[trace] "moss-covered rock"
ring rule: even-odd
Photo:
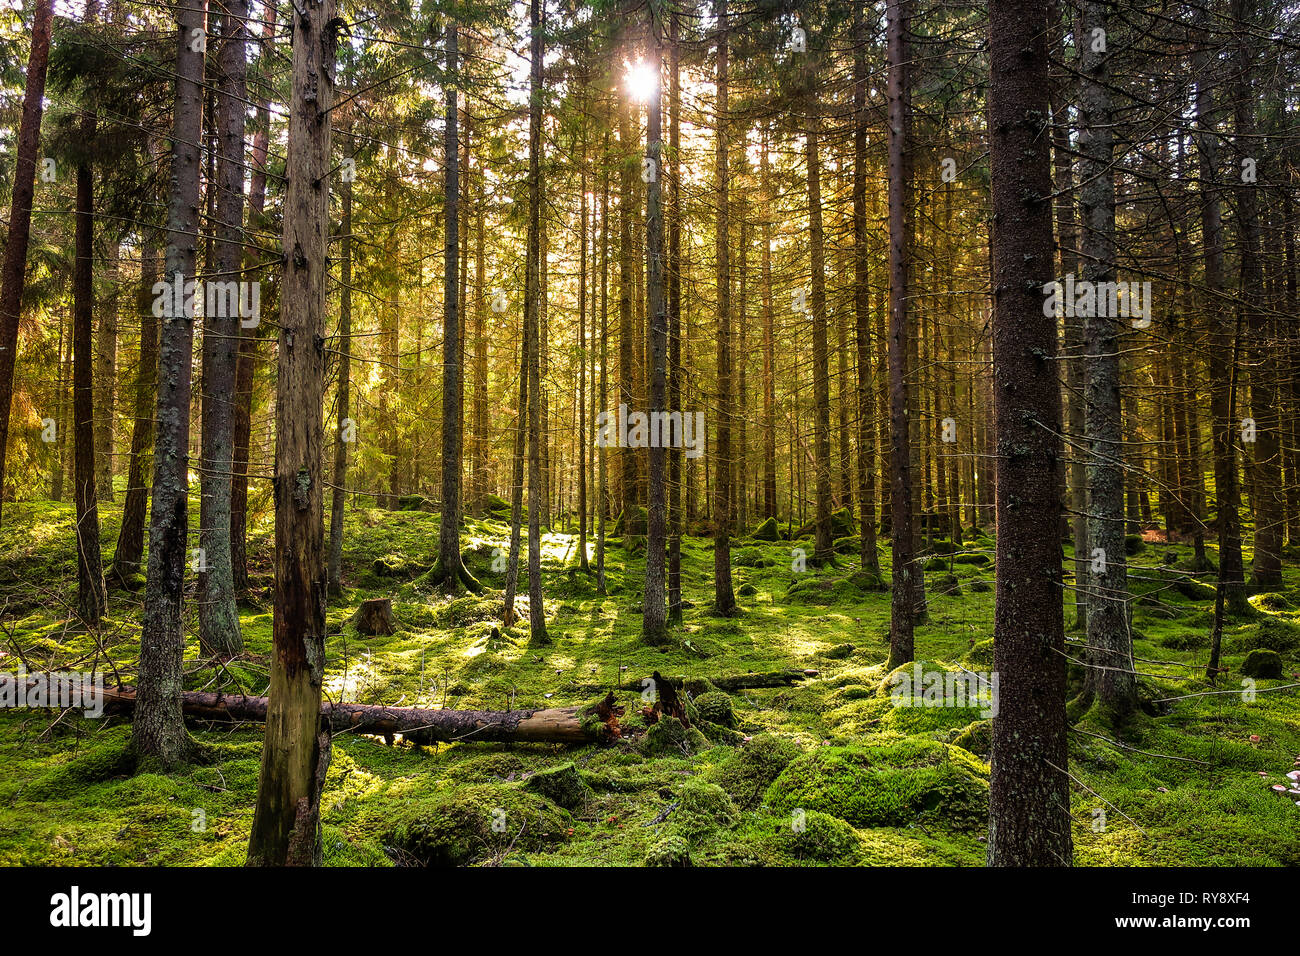
[[[1290,600],[1283,594],[1276,592],[1267,592],[1252,596],[1248,601],[1258,609],[1272,613],[1279,613],[1291,610],[1293,606]]]
[[[647,756],[663,756],[688,757],[708,747],[708,741],[700,731],[694,727],[686,728],[676,717],[664,716],[648,728],[645,734],[638,742],[638,751]]]
[[[1234,639],[1231,643],[1232,650],[1247,651],[1257,649],[1271,650],[1280,653],[1287,653],[1300,648],[1300,627],[1288,621],[1271,617],[1263,617],[1255,627],[1245,634]]]
[[[535,852],[551,848],[562,841],[567,827],[567,816],[552,803],[513,784],[496,785],[480,784],[457,788],[432,800],[392,811],[397,820],[389,826],[387,839],[427,866],[462,866],[491,859],[511,847],[518,852]]]
[[[737,811],[729,795],[720,786],[695,778],[687,780],[674,795],[678,805],[668,817],[671,831],[691,842],[695,842],[720,830],[732,828],[738,820]]]
[[[1275,651],[1267,649],[1254,649],[1247,655],[1241,666],[1240,673],[1246,677],[1265,679],[1274,679],[1281,678],[1283,673],[1281,656]]]
[[[782,852],[795,859],[810,859],[830,864],[851,865],[858,862],[861,841],[855,830],[842,819],[817,810],[792,811],[791,817],[776,827],[771,835],[773,841]]]
[[[978,829],[987,825],[988,799],[987,768],[965,749],[929,740],[913,738],[886,745],[823,748],[793,760],[767,790],[766,802],[776,810],[817,810],[835,816],[857,827],[905,826],[917,821],[929,821],[956,829]]]
[[[741,597],[750,597],[755,595],[758,593],[758,589],[751,583],[746,582],[738,587],[736,590],[736,594]]]
[[[955,745],[981,757],[987,759],[991,751],[992,739],[992,719],[983,719],[971,723],[955,735],[951,742]]]
[[[992,589],[991,584],[981,579],[973,579],[969,585],[971,592],[976,593],[989,593]]]
[[[561,766],[540,771],[529,776],[524,784],[525,789],[543,796],[559,806],[572,811],[584,807],[592,792],[584,781],[573,763],[570,762]]]
[[[994,651],[994,642],[991,637],[974,644],[963,659],[966,664],[986,669],[993,667]]]
[[[1129,557],[1132,557],[1142,553],[1146,547],[1146,543],[1140,534],[1129,534],[1125,536],[1124,543],[1125,554]]]
[[[645,864],[651,867],[688,867],[692,866],[689,844],[681,837],[675,834],[670,833],[663,836],[649,847],[646,853]]]
[[[695,699],[694,705],[701,719],[728,728],[734,728],[737,723],[730,695],[722,692],[714,692],[705,694]]]
[[[755,529],[751,535],[752,538],[762,541],[774,542],[780,540],[780,531],[775,517],[768,517],[761,522]]]
[[[931,584],[931,588],[934,593],[941,595],[961,597],[962,593],[960,583],[956,577],[950,573],[945,573],[934,579]]]
[[[729,754],[711,769],[710,778],[728,791],[738,806],[747,809],[757,805],[766,789],[788,765],[803,752],[792,740],[770,734],[759,734],[741,748]]]

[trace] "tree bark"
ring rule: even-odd
[[[891,433],[890,451],[893,578],[891,592],[890,669],[914,660],[915,578],[921,573],[915,562],[915,543],[911,503],[913,483],[907,376],[908,334],[907,297],[912,243],[908,193],[911,187],[910,134],[910,54],[907,34],[911,11],[911,0],[888,0],[889,187],[888,192],[889,250],[889,386]]]
[[[87,162],[76,168],[76,215],[73,283],[74,484],[74,498],[77,518],[76,539],[78,558],[78,579],[77,604],[79,616],[88,627],[97,628],[107,605],[100,547],[100,531],[96,490],[94,362],[92,327],[94,309],[93,268],[94,198],[93,173]],[[96,124],[94,114],[87,112],[80,122],[80,138],[83,143],[92,143]]]
[[[157,761],[164,768],[174,767],[189,757],[192,745],[184,730],[180,702],[183,674],[182,661],[185,639],[181,614],[188,535],[188,452],[192,379],[193,299],[183,294],[179,303],[172,294],[179,283],[181,289],[195,277],[199,215],[199,155],[203,124],[203,53],[195,48],[196,31],[204,30],[205,4],[180,0],[174,5],[178,28],[171,168],[171,189],[168,207],[164,281],[171,287],[165,295],[160,336],[155,450],[145,600],[139,664],[138,697],[132,742],[137,754]]]
[[[1137,704],[1131,631],[1129,626],[1125,542],[1125,449],[1121,409],[1120,316],[1110,315],[1099,293],[1094,308],[1087,310],[1082,320],[1086,360],[1084,389],[1089,488],[1087,537],[1090,557],[1087,616],[1089,659],[1087,686],[1113,718],[1123,721]],[[1097,284],[1115,282],[1115,191],[1113,133],[1108,52],[1092,39],[1107,36],[1106,4],[1090,0],[1082,6],[1080,71],[1082,75],[1079,141],[1083,279]]]
[[[1043,287],[1052,279],[1053,259],[1048,123],[1046,1],[991,0],[989,34],[989,122],[993,227],[993,330],[995,413],[997,425],[997,532],[994,672],[1001,678],[999,712],[993,726],[988,853],[989,866],[1069,866],[1072,862],[1067,746],[1061,547],[1057,533],[1062,509],[1055,480],[1061,448],[1056,319],[1043,314]]]
[[[200,563],[198,597],[200,651],[206,656],[233,657],[242,650],[243,643],[235,597],[231,527],[234,462],[234,403],[237,351],[243,320],[240,308],[231,309],[225,297],[213,314],[205,312],[202,351],[203,375],[200,492]],[[216,190],[215,268],[207,283],[243,283],[244,144],[247,85],[245,47],[248,11],[248,0],[222,0],[221,46],[219,51],[215,125],[217,137],[216,181],[208,187]]]
[[[716,178],[717,200],[716,249],[717,287],[717,414],[713,499],[715,612],[723,616],[731,616],[737,611],[730,562],[731,486],[731,305],[729,252],[728,89],[729,85],[727,0],[716,0],[718,26],[716,115]]]
[[[277,866],[300,861],[294,848],[305,844],[315,849],[308,857],[319,861],[318,809],[323,770],[328,758],[328,736],[318,737],[325,650],[326,612],[322,461],[325,364],[324,325],[328,271],[328,244],[331,110],[333,106],[336,35],[334,0],[315,0],[293,10],[292,97],[289,106],[288,156],[291,171],[285,196],[283,246],[285,256],[280,319],[276,418],[275,531],[276,576],[272,658],[262,762],[247,864]]]
[[[329,594],[334,595],[341,593],[341,568],[348,457],[348,426],[351,404],[352,267],[353,189],[351,178],[341,178],[340,267],[340,319],[338,341],[339,374],[336,407],[336,427],[331,498],[329,544],[327,579]],[[354,159],[356,150],[353,132],[350,124],[344,142],[344,159]]]
[[[37,156],[39,146],[53,11],[53,0],[36,0],[33,10],[32,32],[21,117],[19,125],[15,170],[3,263],[0,267],[0,508],[2,508],[7,474],[5,467],[11,412],[21,304],[25,282],[26,259],[29,242]]]
[[[156,400],[159,320],[153,313],[153,287],[158,278],[158,254],[152,235],[146,233],[140,242],[141,282],[136,307],[140,318],[140,347],[136,373],[132,441],[123,516],[112,567],[112,575],[121,580],[140,572],[148,501],[148,485],[151,472],[154,428],[153,407]]]
[[[655,78],[655,88],[651,91],[648,102],[646,158],[649,177],[646,194],[646,274],[649,320],[647,348],[649,383],[648,407],[651,417],[667,408],[667,372],[668,321],[664,290],[664,227],[661,197],[662,121],[660,88],[661,55],[652,20],[648,27],[649,49],[646,67]],[[667,598],[665,585],[667,530],[667,515],[665,473],[668,434],[663,434],[648,450],[648,499],[646,561],[642,623],[642,638],[647,644],[657,645],[667,641]]]

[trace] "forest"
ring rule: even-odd
[[[1273,0],[0,0],[0,853],[4,867],[1287,867],[1300,856],[1300,9]]]

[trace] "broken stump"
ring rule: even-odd
[[[359,633],[372,636],[386,636],[395,633],[390,598],[374,598],[363,601],[354,614],[353,619]]]

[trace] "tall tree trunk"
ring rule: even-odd
[[[462,369],[458,276],[459,230],[459,189],[457,81],[457,26],[451,22],[446,29],[447,90],[444,154],[445,193],[443,373],[442,446],[442,497],[438,560],[432,577],[447,591],[456,591],[462,583],[477,592],[478,584],[461,564],[460,545],[462,416],[461,411]]]
[[[241,328],[236,364],[234,396],[235,402],[233,433],[233,465],[231,507],[231,545],[233,582],[236,589],[242,591],[248,587],[247,558],[247,504],[253,392],[253,376],[258,344],[257,327]],[[269,144],[270,104],[264,93],[257,103],[257,125],[249,159],[251,171],[248,203],[250,228],[259,228],[263,216],[267,187],[267,161]],[[277,6],[276,2],[264,2],[263,7],[265,20],[258,70],[264,89],[270,89],[271,81],[264,64],[270,57],[276,28]],[[246,265],[250,270],[260,266],[260,254],[255,245],[249,242],[246,252]]]
[[[182,660],[185,640],[181,611],[187,553],[190,401],[192,388],[193,300],[185,294],[178,303],[171,293],[195,277],[199,215],[199,157],[203,123],[204,54],[195,48],[194,39],[204,27],[205,5],[179,0],[174,7],[178,25],[171,167],[171,191],[168,207],[164,281],[169,283],[160,332],[156,436],[145,597],[133,742],[137,754],[157,761],[162,767],[172,767],[189,758],[192,746],[183,724],[180,697],[183,678]]]
[[[105,279],[114,291],[98,303],[99,319],[94,342],[95,430],[95,485],[96,497],[99,502],[114,502],[113,476],[114,472],[114,445],[118,336],[118,299],[116,290],[120,283],[120,242],[115,239],[107,243],[110,254],[105,273]]]
[[[200,647],[204,655],[231,658],[243,648],[234,584],[230,525],[233,470],[234,395],[238,344],[243,320],[240,306],[231,310],[229,297],[223,297],[222,306],[203,316],[202,468],[200,474],[200,563],[198,607]],[[248,0],[224,0],[219,54],[215,125],[218,145],[216,180],[215,269],[208,281],[239,285],[243,279],[244,145],[247,88],[245,47]]]
[[[530,78],[529,219],[527,252],[531,278],[527,283],[526,308],[532,331],[527,377],[529,389],[528,420],[529,594],[530,642],[549,643],[546,627],[541,578],[541,517],[546,505],[546,493],[542,473],[545,435],[541,431],[541,321],[543,306],[543,294],[540,286],[542,202],[542,112],[544,0],[531,0],[531,29],[532,65]]]
[[[74,497],[77,520],[78,583],[77,602],[79,616],[88,627],[97,628],[107,605],[100,547],[100,530],[96,493],[94,361],[92,327],[94,309],[93,264],[94,202],[93,173],[88,163],[81,163],[76,168],[76,204],[75,257],[73,275],[73,375],[74,401]],[[92,143],[96,124],[94,114],[87,112],[81,121],[79,137],[83,143]],[[93,0],[85,15],[89,21],[93,8]]]
[[[773,198],[770,176],[768,130],[764,128],[760,157],[760,186],[763,197],[762,306],[763,314],[764,466],[763,489],[763,513],[765,518],[776,518],[777,512],[775,393],[775,343],[772,295],[772,222],[771,205]]]
[[[912,243],[908,193],[911,187],[910,132],[910,55],[907,33],[910,24],[911,0],[888,0],[889,194],[889,380],[891,435],[890,451],[893,571],[889,668],[913,661],[916,578],[921,573],[916,564],[913,516],[911,507],[913,482],[907,377],[908,333],[907,299]]]
[[[716,0],[718,29],[716,115],[716,180],[717,202],[716,251],[717,285],[717,414],[713,500],[715,613],[730,617],[737,610],[731,572],[730,551],[731,365],[731,309],[729,249],[728,91],[729,84],[727,0]]]
[[[635,151],[632,143],[634,135],[630,101],[626,97],[619,110],[619,152],[621,159],[621,175],[619,200],[619,311],[618,324],[619,346],[619,404],[630,410],[636,409],[636,338],[635,334],[633,260],[634,183]],[[623,519],[623,534],[641,533],[636,513],[637,456],[634,450],[620,447],[618,458],[620,466],[619,498]]]
[[[667,408],[668,319],[664,290],[664,228],[661,195],[662,121],[659,82],[662,58],[652,19],[648,26],[649,54],[646,66],[656,80],[647,103],[646,169],[648,174],[646,197],[646,274],[649,319],[647,348],[649,385],[648,408],[652,419]],[[641,637],[650,645],[663,643],[667,640],[665,572],[667,521],[665,470],[669,429],[664,425],[664,433],[648,450],[648,498],[646,564]]]
[[[336,406],[336,427],[331,498],[327,583],[330,595],[341,593],[341,570],[349,439],[348,428],[351,404],[352,281],[353,186],[351,177],[341,177],[340,266],[340,317],[338,341],[339,373]],[[353,159],[356,151],[355,138],[350,124],[344,138],[344,159]]]
[[[1087,629],[1089,651],[1088,688],[1113,718],[1123,720],[1136,705],[1135,671],[1129,623],[1125,548],[1124,445],[1121,409],[1120,316],[1110,314],[1100,294],[1095,308],[1087,309],[1082,322],[1087,365],[1084,388],[1089,480],[1088,523],[1089,569]],[[1113,128],[1106,49],[1092,38],[1108,36],[1106,4],[1097,0],[1087,0],[1081,11],[1080,35],[1085,38],[1080,57],[1081,84],[1079,136],[1083,279],[1097,284],[1115,281],[1115,196]],[[1073,311],[1073,303],[1066,303],[1066,312]]]
[[[672,212],[669,229],[668,274],[669,367],[668,404],[671,410],[685,414],[682,398],[681,313],[681,226],[682,218],[680,168],[680,133],[681,87],[679,38],[680,28],[678,11],[674,9],[670,14],[670,111],[669,148],[671,199]],[[670,462],[669,489],[670,525],[668,583],[668,605],[669,619],[678,623],[682,618],[681,556],[681,540],[683,529],[682,465],[684,449],[674,448],[669,450]]]
[[[1254,498],[1255,530],[1252,575],[1256,587],[1275,587],[1282,584],[1281,556],[1285,503],[1282,485],[1277,380],[1276,344],[1272,341],[1271,322],[1263,306],[1261,291],[1263,287],[1260,260],[1261,227],[1256,183],[1240,172],[1247,162],[1257,161],[1262,147],[1255,134],[1255,103],[1257,96],[1252,84],[1255,38],[1251,35],[1255,6],[1246,0],[1232,0],[1232,21],[1235,25],[1233,100],[1238,179],[1236,187],[1240,274],[1240,296],[1251,356],[1250,391],[1251,410],[1256,426],[1254,452],[1256,491]]]
[[[275,489],[276,514],[275,531],[276,576],[272,659],[263,757],[248,853],[248,865],[309,865],[320,862],[319,801],[329,759],[329,730],[319,720],[325,654],[326,590],[322,460],[325,369],[324,340],[328,268],[330,141],[336,35],[334,0],[311,0],[293,13],[292,77],[287,155],[292,171],[285,195],[283,245],[285,253],[278,347]]]
[[[831,562],[833,558],[829,373],[824,251],[821,204],[818,102],[814,93],[809,93],[807,100],[807,128],[805,136],[809,217],[809,238],[811,254],[811,318],[813,373],[816,521],[814,556],[819,563]]]
[[[1223,301],[1223,236],[1218,185],[1218,148],[1213,89],[1218,78],[1213,74],[1211,16],[1208,3],[1197,15],[1198,41],[1193,57],[1193,70],[1196,76],[1197,145],[1200,186],[1200,213],[1204,260],[1205,307],[1210,319],[1212,349],[1218,357],[1234,352],[1235,342]],[[1244,567],[1241,548],[1235,436],[1237,428],[1229,397],[1235,373],[1224,361],[1209,360],[1212,446],[1215,479],[1216,521],[1219,538],[1219,577],[1221,594],[1216,603],[1237,612],[1245,609]]]
[[[1083,387],[1085,361],[1082,322],[1076,315],[1065,318],[1065,378],[1068,396],[1068,490],[1074,560],[1074,629],[1087,629],[1087,588],[1090,550],[1087,535],[1087,490],[1085,445],[1087,441]],[[1049,39],[1057,66],[1052,67],[1052,138],[1057,212],[1060,275],[1073,274],[1077,266],[1077,220],[1074,191],[1073,156],[1070,133],[1067,76],[1065,64],[1063,13],[1059,0],[1050,0],[1049,5]]]
[[[856,400],[858,454],[857,469],[859,509],[860,558],[862,568],[880,574],[875,521],[875,470],[876,428],[871,366],[869,263],[866,200],[867,127],[866,98],[868,77],[866,59],[867,40],[862,9],[858,6],[854,13],[853,144],[854,151],[852,188],[853,220],[854,313],[856,344],[857,385]]]
[[[21,302],[24,288],[26,259],[29,242],[37,155],[39,147],[54,0],[36,0],[33,10],[32,30],[24,98],[19,126],[15,170],[3,263],[0,267],[0,508],[4,500],[6,450],[11,416]]]
[[[158,278],[158,256],[152,232],[145,232],[140,245],[141,281],[137,304],[140,321],[140,346],[134,389],[134,415],[128,478],[121,525],[112,568],[113,575],[121,580],[140,571],[148,500],[148,483],[151,472],[154,425],[153,412],[157,386],[158,344],[159,319],[153,313],[153,287]]]
[[[991,0],[989,34],[991,72],[988,114],[993,215],[994,368],[997,433],[997,532],[994,673],[1000,675],[999,711],[993,727],[988,848],[990,866],[1069,866],[1072,862],[1065,702],[1066,678],[1059,527],[1061,508],[1056,479],[1061,447],[1056,320],[1043,314],[1043,288],[1053,278],[1053,249],[1047,96],[1046,1]]]

